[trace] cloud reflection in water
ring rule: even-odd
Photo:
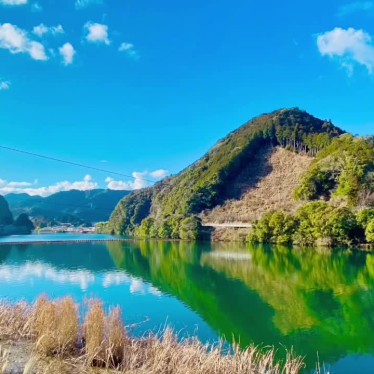
[[[41,262],[27,262],[22,265],[0,265],[0,282],[13,283],[22,283],[34,278],[60,284],[68,284],[78,286],[82,291],[86,291],[94,283],[99,282],[103,288],[107,288],[115,286],[128,285],[131,293],[143,295],[150,294],[157,296],[163,295],[158,289],[144,282],[139,278],[132,277],[122,271],[114,271],[96,274],[90,270],[84,269],[78,269],[74,270],[68,269],[58,269],[48,264]]]

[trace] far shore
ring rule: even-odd
[[[133,239],[126,238],[100,239],[91,238],[91,239],[62,240],[34,241],[14,241],[0,242],[0,246],[9,245],[20,245],[39,244],[37,245],[44,244],[61,244],[80,243],[101,242],[120,242],[133,241]]]

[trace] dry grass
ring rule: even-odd
[[[13,339],[17,340],[22,339],[27,339],[34,335],[33,334],[32,322],[30,318],[33,310],[31,306],[25,303],[21,303],[14,305],[7,304],[3,302],[4,303],[0,303],[0,337],[4,339]]]
[[[96,364],[100,364],[104,363],[104,359],[105,351],[104,347],[105,321],[105,313],[103,309],[102,304],[98,300],[94,300],[89,303],[89,310],[86,317],[84,324],[84,340],[86,355],[86,360],[89,365]]]
[[[302,174],[307,170],[313,160],[313,158],[286,150],[280,147],[273,148],[267,147],[258,152],[255,157],[230,185],[231,194],[223,205],[217,207],[210,211],[205,211],[202,215],[203,222],[213,222],[217,223],[234,222],[252,223],[261,218],[263,214],[272,210],[277,210],[287,212],[294,212],[298,206],[294,199],[293,194],[301,179]]]
[[[40,297],[37,302],[34,309],[32,319],[32,325],[36,339],[36,348],[39,353],[49,356],[54,355],[64,356],[70,354],[76,349],[78,340],[79,325],[78,308],[71,297],[51,302],[45,297]]]
[[[126,334],[121,315],[122,315],[122,310],[118,307],[111,311],[106,321],[107,339],[107,344],[106,351],[107,353],[106,362],[108,362],[110,366],[116,366],[123,362],[126,343],[128,339]]]
[[[22,372],[42,373],[46,372],[63,373],[83,373],[98,372],[113,373],[194,374],[233,374],[240,373],[261,374],[296,374],[301,372],[304,367],[303,360],[290,352],[282,364],[275,359],[276,351],[271,348],[264,350],[251,346],[244,350],[235,347],[233,354],[225,354],[220,346],[213,347],[200,343],[196,338],[179,341],[169,328],[160,336],[151,335],[142,339],[130,338],[127,334],[121,316],[120,308],[113,309],[107,316],[100,301],[90,301],[83,326],[78,323],[78,308],[71,298],[54,301],[41,297],[34,306],[23,304],[13,306],[0,304],[0,341],[5,342],[11,339],[15,341],[28,341],[23,347],[28,347],[30,356],[23,364]],[[13,372],[4,368],[10,364],[7,354],[3,350],[0,354],[0,371],[3,365],[3,372]],[[15,343],[10,346],[14,349]]]

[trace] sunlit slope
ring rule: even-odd
[[[196,217],[205,210],[209,210],[232,199],[241,200],[246,192],[267,175],[266,168],[253,166],[259,153],[269,151],[273,147],[280,147],[295,152],[307,154],[310,158],[330,143],[333,138],[343,133],[330,122],[318,119],[307,113],[298,109],[289,109],[275,112],[257,117],[230,134],[219,142],[205,155],[199,160],[176,176],[165,180],[153,188],[133,193],[122,201],[113,213],[107,230],[119,233],[150,237],[191,239],[195,237],[199,221]],[[299,169],[303,169],[304,162],[307,167],[307,161],[303,161]]]
[[[254,158],[248,164],[246,172],[239,175],[233,183],[233,187],[237,190],[236,195],[237,198],[228,199],[221,205],[217,206],[211,210],[204,211],[201,215],[203,222],[214,222],[218,223],[229,222],[235,222],[252,223],[262,217],[264,213],[274,210],[279,210],[285,212],[294,212],[301,203],[294,199],[294,193],[300,182],[301,177],[308,169],[313,160],[313,157],[287,150],[279,146],[275,147],[269,146],[263,148],[257,152]]]

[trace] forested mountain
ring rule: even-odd
[[[206,154],[199,160],[176,176],[164,180],[153,187],[134,192],[121,201],[113,213],[109,224],[100,228],[104,231],[143,237],[194,239],[200,235],[201,219],[206,221],[213,209],[223,207],[230,202],[240,201],[245,206],[245,195],[256,190],[260,182],[264,180],[291,155],[290,165],[278,177],[280,183],[284,180],[292,179],[293,183],[289,189],[291,194],[287,198],[295,210],[306,199],[326,199],[335,195],[335,190],[351,168],[352,160],[347,156],[346,165],[338,170],[334,167],[329,175],[330,185],[317,188],[315,196],[311,193],[315,175],[323,182],[322,174],[317,172],[319,161],[325,156],[330,158],[331,149],[337,147],[334,138],[339,139],[345,133],[329,121],[318,119],[304,111],[295,108],[276,111],[253,119],[220,141]],[[274,152],[280,152],[283,158],[278,158],[278,167],[268,162]],[[357,196],[352,200],[352,193],[337,192],[336,194],[353,201],[358,204]],[[280,208],[277,202],[267,208],[264,202],[265,209],[262,213]],[[339,144],[349,142],[343,139],[351,139],[352,147],[359,141],[351,137],[343,137]],[[358,177],[356,189],[359,195],[363,193],[360,188],[362,180]],[[219,219],[224,221],[230,214],[230,207]],[[253,223],[261,217],[254,218],[249,215],[247,221]],[[290,170],[300,164],[299,170],[294,171],[290,178]],[[270,191],[268,187],[263,189],[264,199]],[[246,209],[251,210],[252,199]],[[370,196],[370,191],[366,191],[366,195]],[[293,196],[297,188],[296,198]]]
[[[26,194],[9,194],[4,197],[9,204],[11,210],[15,214],[27,213],[38,226],[52,225],[62,223],[70,223],[76,225],[86,224],[86,225],[102,221],[107,221],[111,213],[121,199],[127,195],[130,191],[120,191],[101,189],[82,191],[75,190],[60,192],[46,197],[34,196],[30,196]]]
[[[30,234],[34,227],[32,223],[26,214],[20,214],[15,221],[13,215],[10,210],[7,202],[4,197],[0,195],[0,236],[7,235],[26,234]]]

